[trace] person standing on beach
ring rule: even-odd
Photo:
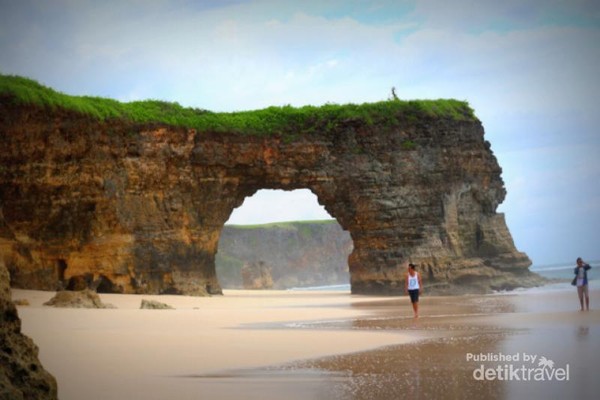
[[[421,292],[422,288],[421,276],[419,272],[416,271],[416,266],[409,262],[407,276],[405,282],[405,291],[410,297],[413,309],[414,314],[414,318],[418,318],[418,306],[419,296]]]
[[[586,263],[579,257],[576,261],[577,265],[574,270],[576,284],[581,307],[581,311],[584,311],[584,296],[586,308],[589,312],[589,297],[588,282],[587,271],[592,267],[587,263]]]

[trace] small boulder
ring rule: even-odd
[[[150,300],[142,299],[140,309],[173,309],[175,308],[167,304],[153,300]]]
[[[97,293],[87,289],[80,291],[58,291],[55,296],[43,305],[65,308],[96,308],[100,309],[107,308],[115,308],[112,304],[103,304]]]
[[[17,306],[29,306],[30,304],[30,302],[26,299],[17,299],[12,302]]]

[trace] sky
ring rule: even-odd
[[[452,98],[468,101],[485,127],[486,137],[503,170],[507,196],[501,207],[518,249],[527,253],[535,265],[574,260],[579,256],[589,260],[600,259],[600,25],[600,3],[596,0],[485,0],[363,1],[343,0],[297,1],[87,0],[0,0],[0,73],[27,76],[66,94],[110,97],[123,101],[159,99],[214,111],[248,110],[288,104],[292,106],[373,102],[389,98],[393,86],[401,99]],[[261,191],[234,211],[230,223],[255,223],[284,220],[329,218],[311,192],[307,190],[292,192]]]

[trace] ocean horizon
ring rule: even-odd
[[[558,263],[533,265],[528,269],[550,280],[548,284],[542,286],[531,288],[520,288],[503,293],[527,292],[536,291],[571,290],[572,287],[570,283],[573,277],[573,271],[575,267],[575,263],[562,262]],[[293,287],[286,290],[293,291],[350,291],[352,287],[348,284],[339,284],[303,287]],[[593,269],[588,272],[588,278],[589,282],[595,282],[600,280],[600,274],[596,273],[594,266],[600,266],[600,260],[593,260],[588,262]]]

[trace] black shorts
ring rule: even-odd
[[[408,290],[408,293],[410,297],[411,301],[411,303],[415,303],[419,301],[419,289],[415,289],[413,290]]]

